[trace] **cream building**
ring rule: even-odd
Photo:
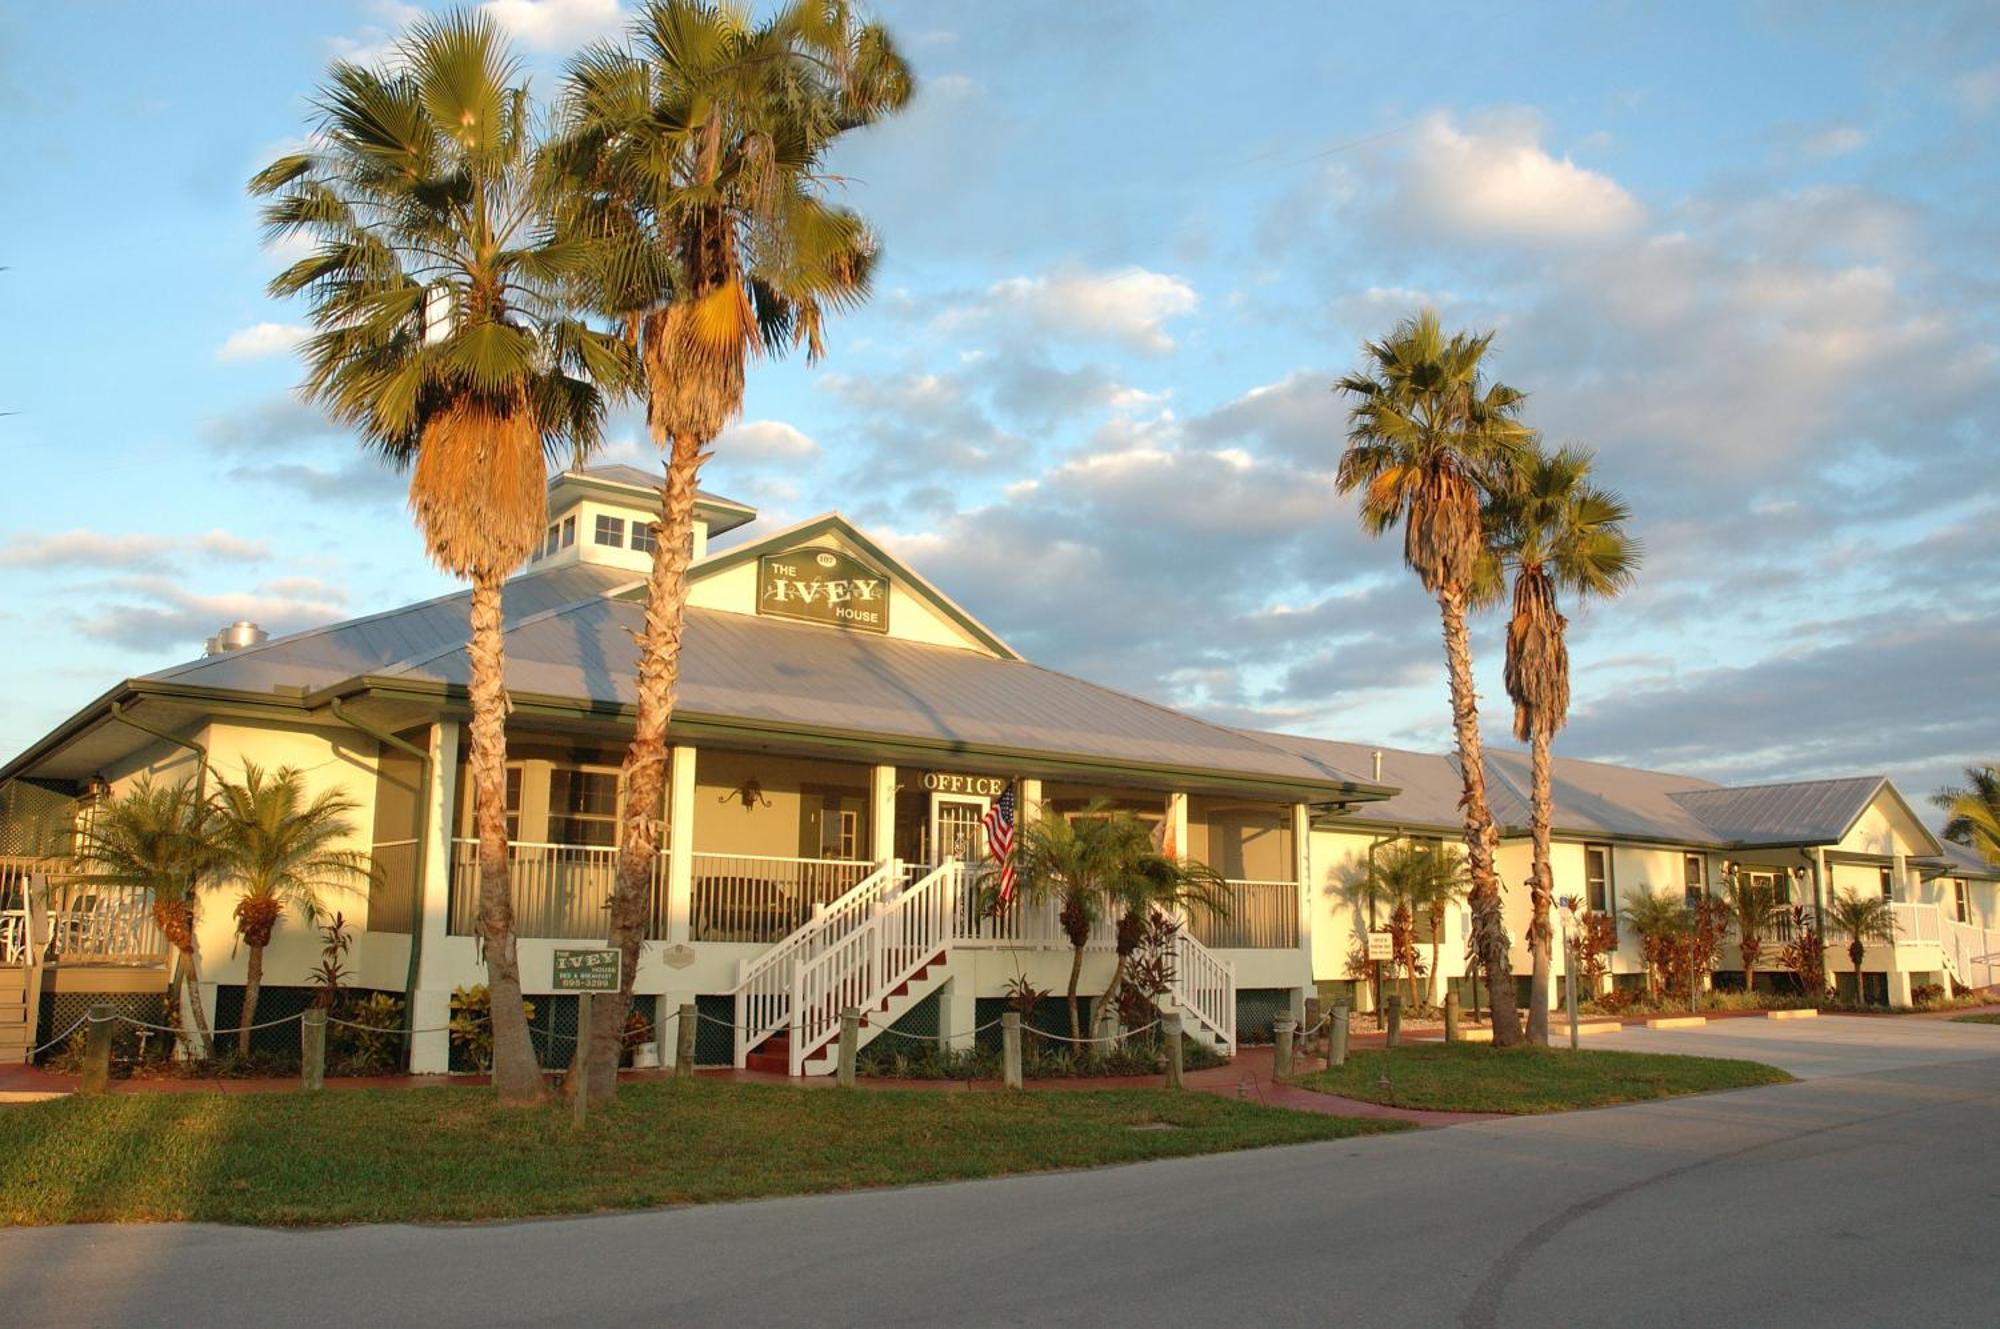
[[[887,1026],[964,1044],[1004,1008],[1010,983],[1062,992],[1071,957],[1050,907],[1019,906],[993,918],[976,908],[985,848],[979,821],[1009,787],[1024,808],[1074,812],[1103,801],[1166,824],[1171,842],[1232,880],[1229,918],[1192,918],[1179,944],[1172,997],[1192,1033],[1226,1050],[1319,991],[1367,1003],[1348,958],[1369,927],[1344,890],[1375,846],[1400,836],[1454,838],[1458,782],[1449,758],[1226,728],[1039,667],[836,513],[711,551],[709,540],[753,521],[752,509],[705,493],[698,504],[687,628],[650,935],[635,982],[642,1012],[660,1015],[692,1002],[704,1013],[698,1059],[815,1072],[828,1068],[826,1013],[858,991],[875,1014],[864,1038]],[[414,1029],[440,1029],[454,989],[482,982],[464,746],[467,610],[462,593],[270,641],[258,641],[118,684],[0,770],[0,1041],[12,1056],[105,993],[139,1011],[159,1009],[167,956],[144,899],[71,881],[66,849],[77,818],[140,778],[289,764],[359,804],[354,843],[375,865],[368,889],[330,902],[350,924],[349,986],[406,997]],[[620,811],[619,763],[631,720],[634,645],[653,533],[654,476],[615,465],[555,477],[545,544],[506,591],[513,885],[523,971],[545,1060],[566,1061],[575,1005],[552,991],[555,952],[601,943]],[[2000,945],[1995,873],[1933,838],[1886,779],[1727,790],[1694,779],[1562,760],[1557,766],[1557,888],[1612,910],[1635,888],[1674,893],[1711,881],[1726,857],[1770,872],[1804,903],[1853,885],[1894,895],[1900,940],[1865,959],[1872,990],[1902,1003],[1921,981],[1991,983]],[[232,1024],[245,974],[224,889],[204,905],[198,948],[210,1018]],[[1489,769],[1509,886],[1526,877],[1526,759],[1502,752]],[[319,935],[294,916],[266,954],[267,1009],[281,1012],[319,959]],[[1464,912],[1452,911],[1439,942],[1439,983],[1463,974]],[[1114,962],[1108,929],[1092,935],[1080,991],[1101,992]],[[412,1067],[443,1071],[453,1059],[444,1033],[417,1034]],[[1612,981],[1629,982],[1640,966],[1628,939]],[[1509,890],[1510,929],[1524,935],[1526,902]],[[1036,1018],[1065,1029],[1053,1000]]]

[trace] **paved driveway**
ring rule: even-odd
[[[1631,1025],[1618,1033],[1588,1036],[1584,1047],[1709,1056],[1755,1060],[1781,1068],[1802,1079],[1860,1074],[1933,1065],[2000,1055],[2000,1025],[1964,1024],[1923,1017],[1822,1017],[1800,1020],[1720,1019],[1698,1028],[1653,1030]],[[2000,1308],[1996,1308],[1995,1322],[2000,1324]],[[1562,1030],[1551,1030],[1560,1039]]]
[[[196,1226],[0,1231],[0,1323],[11,1329],[96,1326],[421,1326],[438,1329],[541,1325],[1168,1326],[1650,1325],[1989,1326],[2000,1320],[2000,1269],[1991,1240],[2000,1203],[2000,1032],[1906,1021],[1828,1021],[1809,1029],[1757,1023],[1698,1034],[1618,1034],[1636,1045],[1715,1051],[1734,1041],[1817,1077],[1802,1083],[1634,1106],[1068,1174],[657,1212],[476,1227],[380,1227],[292,1233]],[[1835,1073],[1871,1058],[1921,1062],[1887,1070]]]

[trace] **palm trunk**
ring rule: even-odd
[[[1546,724],[1536,722],[1531,733],[1531,812],[1532,864],[1530,886],[1532,909],[1529,936],[1532,967],[1530,1008],[1528,1012],[1526,1042],[1536,1046],[1549,1045],[1552,931],[1552,871],[1550,842],[1552,815],[1550,742]],[[1566,980],[1574,985],[1576,976],[1568,973]]]
[[[263,972],[264,946],[251,944],[248,948],[247,971],[238,1031],[238,1054],[242,1057],[248,1058],[254,1016],[260,995]]]
[[[617,1000],[594,1003],[588,1092],[593,1103],[615,1096],[622,1038],[652,905],[668,766],[668,731],[676,698],[699,470],[706,457],[701,440],[687,433],[673,437],[648,588],[644,626],[639,642],[635,731],[623,762],[624,805],[607,940],[621,955],[620,991]],[[693,835],[691,826],[674,828],[676,834]]]
[[[1127,965],[1127,956],[1121,951],[1116,957],[1113,975],[1099,1003],[1097,1014],[1094,1024],[1099,1031],[1107,1031],[1120,994]]]
[[[1430,919],[1432,935],[1431,945],[1430,988],[1436,999],[1436,1004],[1442,1006],[1445,992],[1444,981],[1440,969],[1440,958],[1441,946],[1440,935],[1445,915],[1442,910],[1432,911]]]
[[[1078,997],[1078,989],[1084,958],[1084,948],[1081,944],[1073,946],[1073,957],[1067,991],[1067,1000],[1071,1037],[1080,1042],[1082,1036]]]
[[[1747,998],[1754,993],[1754,977],[1761,954],[1761,939],[1754,936],[1744,936],[1739,948],[1745,971],[1745,993]]]
[[[1865,956],[1865,946],[1857,940],[1850,943],[1849,956],[1854,971],[1856,992],[1855,1004],[1858,1008],[1866,1005],[1862,966]]]
[[[480,930],[487,980],[493,1051],[493,1082],[503,1105],[532,1105],[544,1099],[544,1084],[530,1037],[524,1007],[513,915],[506,816],[506,756],[502,592],[498,575],[476,575],[471,599],[469,767],[472,780],[478,845]]]
[[[1447,659],[1454,730],[1461,769],[1463,811],[1474,935],[1489,991],[1494,1046],[1511,1046],[1521,1042],[1495,857],[1497,840],[1486,796],[1481,742],[1471,658],[1462,591],[1449,587],[1438,594]]]
[[[192,1024],[196,1037],[195,1059],[206,1059],[212,1055],[213,1039],[202,1000],[197,957],[193,949],[189,948],[182,952],[181,976],[184,1008],[182,1015],[182,1025]]]

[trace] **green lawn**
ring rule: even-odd
[[[473,1220],[622,1209],[950,1180],[1127,1162],[1352,1136],[1404,1125],[1286,1111],[1200,1093],[1147,1089],[1024,1093],[808,1090],[774,1086],[658,1081],[630,1085],[579,1134],[562,1110],[508,1112],[478,1089],[360,1090],[305,1094],[125,1094],[0,1108],[0,1224],[191,1220],[284,1225],[371,1221]]]
[[[1775,1067],[1739,1060],[1625,1052],[1530,1048],[1495,1049],[1485,1044],[1418,1044],[1393,1051],[1353,1051],[1343,1066],[1301,1078],[1302,1087],[1366,1101],[1418,1109],[1515,1113],[1538,1113],[1637,1101],[1707,1091],[1789,1082],[1792,1077]]]
[[[2000,1013],[1980,1013],[1952,1017],[1952,1022],[1961,1023],[1994,1024],[2000,1024]]]

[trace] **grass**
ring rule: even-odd
[[[2000,1024],[2000,1013],[1981,1013],[1952,1017],[1952,1023]]]
[[[121,1094],[0,1108],[0,1225],[188,1220],[267,1225],[496,1219],[626,1209],[953,1180],[1148,1160],[1367,1134],[1404,1125],[1285,1111],[1199,1093],[1148,1089],[1026,1093],[852,1092],[667,1080],[623,1086],[617,1101],[577,1132],[562,1109],[509,1112],[484,1091],[458,1088],[336,1091],[318,1094]]]
[[[1625,1052],[1532,1048],[1495,1049],[1484,1044],[1417,1044],[1392,1051],[1351,1051],[1344,1066],[1300,1078],[1302,1087],[1365,1101],[1415,1109],[1514,1113],[1543,1113],[1728,1089],[1789,1082],[1793,1078],[1778,1068],[1741,1060]]]

